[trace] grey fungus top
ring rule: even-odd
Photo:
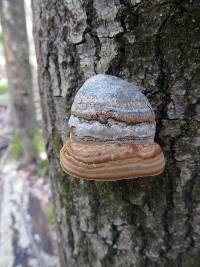
[[[72,139],[84,142],[105,142],[112,143],[147,144],[154,143],[155,130],[156,126],[155,119],[155,115],[149,102],[145,95],[140,90],[137,86],[114,76],[99,74],[92,77],[86,81],[76,94],[71,111],[71,116],[69,121],[69,125],[71,129],[71,137]]]

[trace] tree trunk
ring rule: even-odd
[[[93,267],[108,266],[136,267],[149,266],[199,267],[200,239],[200,179],[199,174],[200,130],[198,129],[200,121],[200,77],[200,37],[199,33],[200,17],[200,1],[122,0],[65,1],[33,0],[35,42],[37,53],[39,80],[46,134],[48,156],[50,163],[50,174],[52,182],[60,241],[63,251],[62,266],[77,267],[89,266]],[[101,183],[76,179],[62,173],[59,162],[59,151],[69,135],[67,124],[74,95],[86,79],[96,73],[112,74],[145,87],[144,91],[154,108],[157,116],[157,133],[156,140],[163,148],[167,162],[165,173],[157,177],[141,178],[130,181],[106,182]]]
[[[28,163],[32,161],[36,158],[36,152],[34,146],[33,139],[36,128],[36,121],[33,98],[31,70],[29,62],[29,52],[27,34],[25,16],[24,4],[23,0],[0,0],[0,14],[1,16],[4,45],[7,72],[11,101],[11,116],[14,133],[17,138],[21,140],[22,144],[23,156],[24,163]]]

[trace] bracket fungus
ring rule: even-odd
[[[75,177],[100,181],[107,181],[129,179],[140,177],[157,175],[164,171],[165,163],[164,156],[159,145],[154,142],[155,130],[156,130],[155,115],[147,98],[140,90],[137,86],[114,76],[100,74],[92,77],[87,80],[79,90],[75,97],[71,110],[71,115],[69,120],[70,134],[70,138],[64,145],[60,152],[60,162],[64,171]]]

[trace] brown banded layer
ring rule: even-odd
[[[91,120],[98,120],[102,122],[106,122],[109,119],[113,119],[117,121],[124,122],[128,124],[135,124],[139,123],[146,122],[152,123],[155,122],[155,115],[153,111],[141,112],[136,113],[133,112],[129,114],[124,112],[125,113],[118,113],[115,111],[97,111],[93,109],[80,108],[74,107],[75,108],[71,110],[71,115],[75,115],[77,117],[86,119]]]
[[[128,144],[88,144],[76,142],[70,140],[62,147],[60,154],[60,162],[64,171],[75,177],[95,180],[100,181],[107,181],[136,178],[146,176],[152,176],[160,174],[164,169],[165,163],[164,156],[158,144],[142,145]]]

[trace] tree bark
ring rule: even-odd
[[[25,15],[24,3],[23,0],[0,0],[0,11],[2,26],[7,73],[11,102],[11,116],[14,133],[15,136],[20,139],[22,143],[23,161],[25,163],[29,163],[36,159],[36,153],[33,139],[36,128],[36,121],[33,98],[32,85],[31,68],[29,62],[29,51]]]
[[[200,239],[200,180],[199,171],[200,161],[199,157],[200,147],[200,99],[200,61],[199,57],[200,47],[199,27],[200,23],[200,1],[119,0],[67,1],[32,0],[34,15],[34,29],[38,63],[39,80],[50,169],[60,241],[63,250],[62,266],[85,266],[160,267],[167,266],[199,267]],[[112,74],[143,86],[144,92],[156,111],[157,129],[156,141],[163,147],[167,163],[165,172],[158,177],[141,178],[130,181],[106,182],[101,183],[76,179],[63,174],[59,162],[59,151],[64,143],[69,137],[69,130],[67,124],[74,95],[86,79],[96,73]]]

